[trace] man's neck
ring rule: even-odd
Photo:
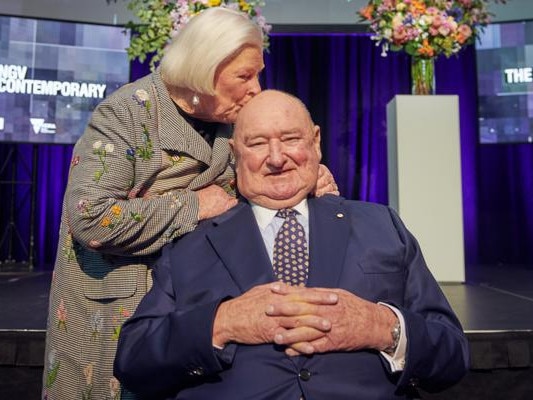
[[[268,208],[252,202],[249,202],[252,208],[255,217],[260,228],[263,228],[270,223],[270,222],[275,215],[278,209]],[[303,216],[307,219],[309,214],[308,208],[308,204],[307,199],[303,199],[297,204],[291,207],[282,207],[285,208],[290,208],[294,209]]]

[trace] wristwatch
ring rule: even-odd
[[[391,336],[393,340],[393,341],[392,345],[383,350],[386,353],[392,356],[395,353],[399,343],[401,335],[401,326],[399,320],[393,327],[391,330]]]

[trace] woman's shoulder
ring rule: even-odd
[[[131,100],[143,101],[144,97],[148,97],[148,93],[149,93],[152,86],[153,78],[153,74],[149,74],[132,82],[126,84],[120,87],[104,99],[103,102],[120,102],[124,100],[124,99]]]

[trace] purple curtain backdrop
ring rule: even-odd
[[[299,96],[310,109],[315,121],[322,129],[323,162],[332,169],[344,197],[387,204],[386,105],[396,94],[410,93],[409,60],[404,54],[392,53],[384,58],[367,35],[356,34],[314,35],[273,34],[271,40],[271,49],[265,58],[266,68],[262,78],[264,87],[284,90]],[[533,145],[479,145],[477,141],[475,51],[469,48],[456,58],[438,60],[436,64],[436,80],[437,94],[458,94],[460,103],[461,144],[465,238],[467,265],[488,264],[533,264],[533,154]],[[13,173],[19,182],[31,180],[33,153],[37,154],[35,166],[37,176],[34,231],[36,269],[50,269],[55,258],[62,200],[73,146],[13,144],[0,144],[0,181],[10,181]],[[12,256],[16,261],[28,259],[24,249],[29,247],[31,188],[26,184],[12,185],[4,183],[0,187],[0,262]],[[148,73],[147,65],[132,63],[132,80]],[[12,203],[16,209],[13,225],[9,219]],[[13,237],[11,251],[8,245]]]

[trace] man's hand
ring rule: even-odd
[[[239,297],[221,303],[215,317],[213,332],[213,345],[221,347],[230,342],[245,344],[254,344],[273,343],[277,333],[284,330],[288,327],[303,328],[308,331],[307,339],[316,340],[322,338],[331,326],[327,318],[309,313],[292,313],[288,311],[286,315],[270,316],[268,312],[274,303],[286,310],[298,310],[320,305],[325,306],[336,304],[338,296],[325,291],[295,291],[286,294],[283,288],[288,286],[280,282],[276,282],[254,287]]]
[[[238,204],[238,200],[234,197],[229,195],[224,189],[217,185],[213,184],[196,191],[199,202],[198,219],[199,221],[205,219],[217,216],[223,213]]]
[[[352,351],[367,348],[383,350],[392,344],[391,330],[397,320],[396,316],[392,310],[385,306],[370,302],[342,289],[302,288],[295,290],[312,290],[338,296],[338,302],[330,305],[316,304],[301,304],[273,303],[268,310],[268,314],[273,317],[281,317],[299,315],[311,315],[328,320],[331,324],[331,328],[324,335],[317,337],[308,327],[294,327],[283,325],[286,329],[277,331],[275,337],[275,343],[287,346],[286,354],[293,355],[330,352],[335,351]]]
[[[332,174],[326,166],[321,163],[319,166],[317,182],[313,194],[317,197],[327,194],[340,195],[340,192],[338,191],[338,187]]]

